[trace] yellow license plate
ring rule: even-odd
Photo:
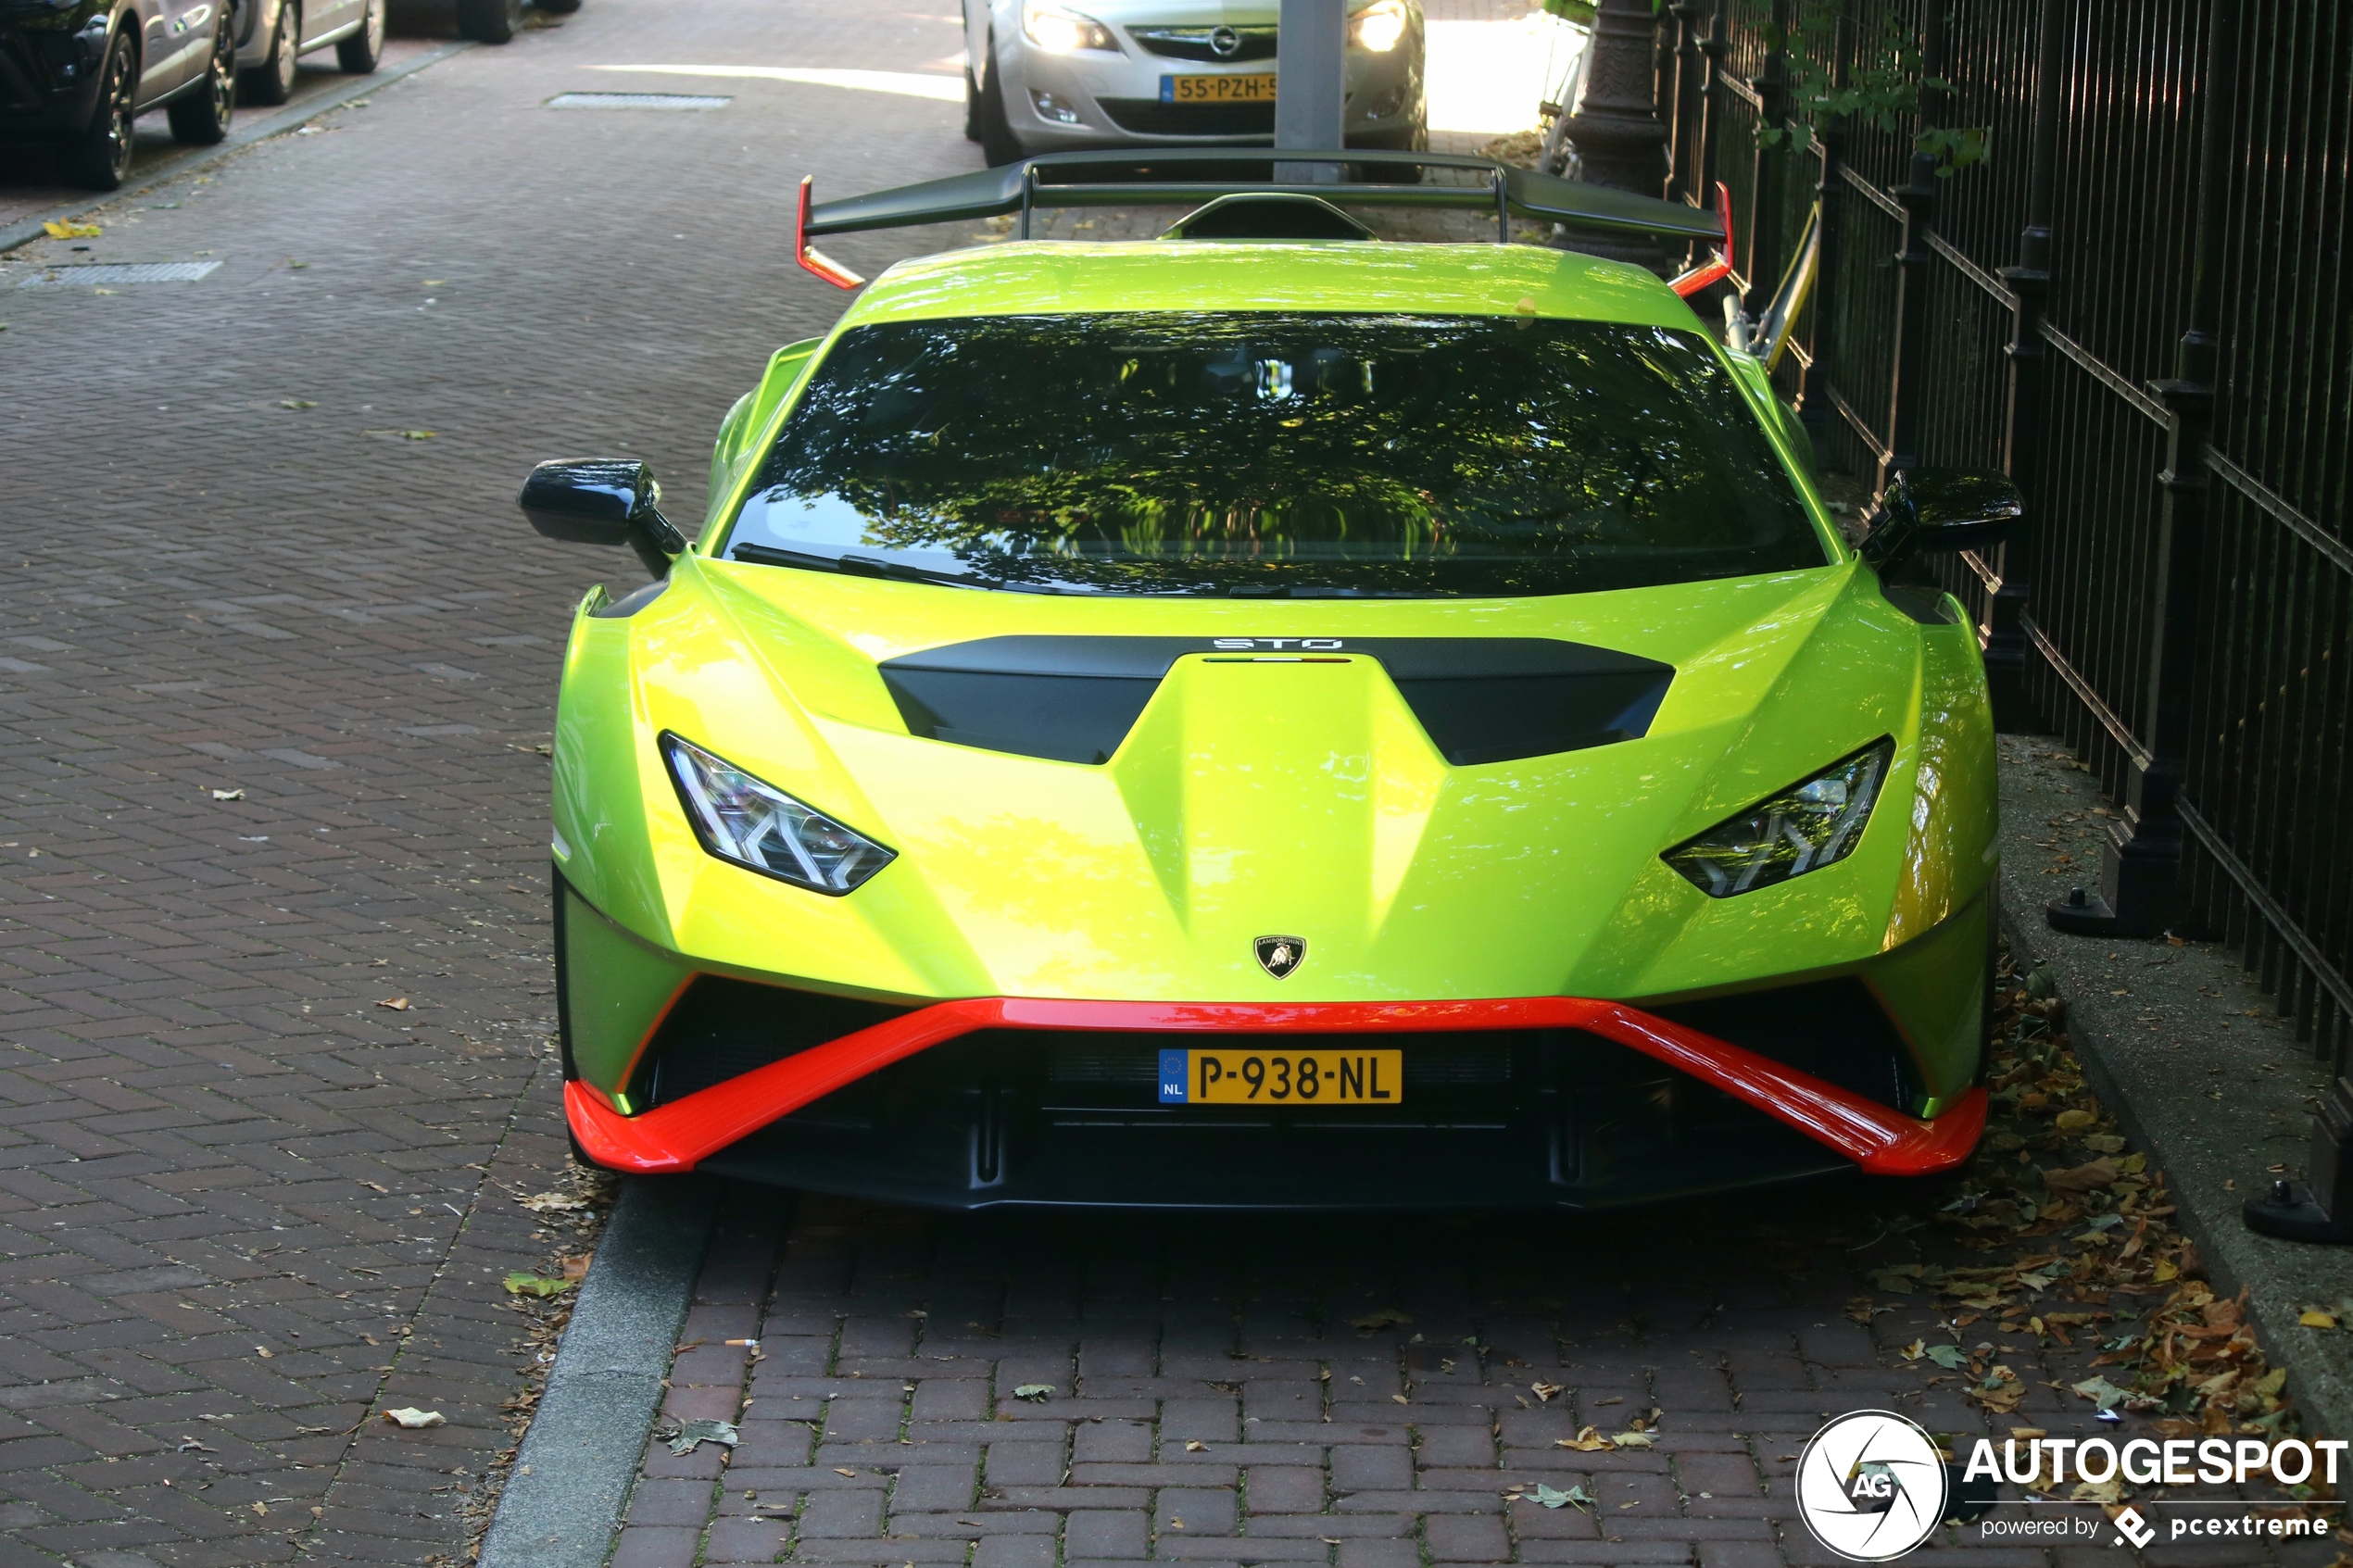
[[[1359,1106],[1397,1104],[1402,1098],[1402,1050],[1393,1049],[1164,1049],[1160,1052],[1159,1099],[1162,1104],[1246,1104],[1307,1106]]]
[[[1240,75],[1199,75],[1164,76],[1161,80],[1161,102],[1176,104],[1252,102],[1274,103],[1277,95],[1277,76],[1273,73]]]

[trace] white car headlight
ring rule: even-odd
[[[1403,0],[1376,0],[1375,4],[1350,18],[1348,36],[1351,44],[1375,53],[1388,53],[1395,48],[1408,28],[1408,14]]]
[[[1065,53],[1088,50],[1119,52],[1119,45],[1105,25],[1080,13],[1040,0],[1024,0],[1022,10],[1023,30],[1031,42],[1051,52]]]
[[[1665,853],[1666,861],[1709,896],[1721,898],[1777,884],[1842,860],[1858,843],[1894,755],[1894,740],[1884,738]]]
[[[894,853],[673,734],[663,733],[660,743],[688,817],[704,848],[715,857],[818,893],[839,897],[855,889],[896,858]]]

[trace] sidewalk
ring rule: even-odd
[[[2328,1084],[2328,1063],[2316,1059],[2228,951],[2213,944],[2070,937],[2053,931],[2041,915],[2044,902],[2075,885],[2097,886],[2099,830],[2113,809],[2054,736],[2003,736],[2001,753],[2005,924],[2021,972],[2046,963],[2069,1005],[2068,1026],[2079,1058],[2134,1142],[2163,1165],[2182,1211],[2179,1220],[2209,1263],[2218,1291],[2250,1290],[2250,1311],[2275,1362],[2290,1369],[2289,1393],[2305,1411],[2307,1430],[2353,1436],[2353,1326],[2330,1332],[2299,1325],[2298,1310],[2312,1303],[2333,1308],[2353,1293],[2353,1250],[2282,1242],[2248,1232],[2239,1218],[2240,1202],[2282,1177],[2303,1179],[2314,1107]]]

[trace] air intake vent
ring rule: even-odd
[[[1846,979],[1646,1009],[1656,1014],[1907,1113],[1914,1111],[1921,1091],[1905,1042],[1868,988],[1860,981]]]
[[[638,1075],[633,1097],[645,1108],[669,1103],[819,1045],[906,1013],[906,1008],[706,975],[697,978],[666,1015]]]
[[[1379,660],[1441,753],[1456,767],[1513,760],[1637,739],[1645,734],[1673,678],[1673,667],[1634,656],[1558,640],[1499,638],[1228,638],[1006,636],[930,649],[883,663],[881,672],[910,734],[960,745],[1055,760],[1100,764],[1114,753],[1175,660],[1189,654],[1276,654],[1307,652],[1368,657]]]

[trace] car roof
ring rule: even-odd
[[[1155,240],[1128,242],[1013,242],[945,252],[900,262],[875,280],[841,320],[842,328],[884,321],[980,316],[1218,310],[1276,312],[1534,316],[1697,330],[1699,319],[1656,275],[1633,266],[1539,245],[1378,241],[1221,242]]]

